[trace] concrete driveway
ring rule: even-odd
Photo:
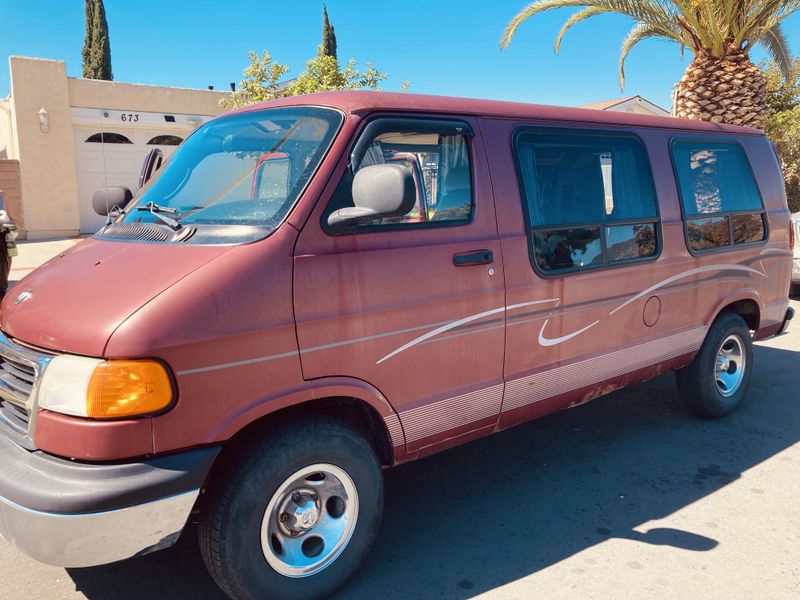
[[[430,598],[543,599],[573,598],[758,599],[797,599],[800,591],[800,321],[789,335],[757,345],[753,377],[747,401],[734,416],[712,422],[690,416],[677,399],[671,374],[581,406],[386,473],[387,501],[384,522],[375,547],[356,578],[336,597],[341,600]],[[0,585],[5,599],[222,599],[205,570],[190,535],[177,548],[100,568],[66,570],[39,565],[0,541]]]

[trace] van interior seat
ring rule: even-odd
[[[469,218],[472,199],[471,194],[471,179],[468,165],[450,169],[442,182],[441,193],[434,208],[434,212],[431,220],[457,220]]]

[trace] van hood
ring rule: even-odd
[[[56,351],[102,357],[110,336],[130,316],[162,292],[204,264],[230,250],[227,246],[189,246],[106,241],[90,238],[55,257],[21,280],[8,291],[0,309],[0,325],[6,334],[24,343]]]

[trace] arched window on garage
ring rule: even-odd
[[[177,136],[171,135],[160,135],[155,137],[154,137],[147,142],[147,145],[159,145],[176,146],[182,144],[183,138]]]
[[[101,133],[95,133],[85,140],[88,143],[101,143],[124,144],[132,144],[133,142],[127,137],[121,134],[110,132],[103,132]]]

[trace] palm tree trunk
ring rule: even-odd
[[[675,90],[675,116],[688,119],[749,126],[763,129],[768,112],[767,97],[767,80],[759,68],[754,65],[744,53],[737,52],[723,58],[719,58],[704,54],[697,55],[686,70]]]

